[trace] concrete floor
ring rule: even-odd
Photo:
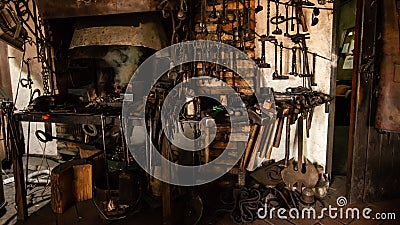
[[[30,184],[27,188],[27,195],[28,193],[27,202],[29,207],[28,214],[32,215],[50,202],[50,195],[51,191],[49,185],[34,185]],[[17,222],[16,213],[16,206],[15,202],[14,197],[15,190],[14,183],[4,185],[4,189],[5,199],[7,203],[6,207],[6,214],[0,217],[0,224],[14,224]],[[31,156],[29,159],[29,173],[36,171],[41,170],[50,170],[59,164],[53,160],[40,157]],[[3,169],[3,180],[13,176],[12,170]],[[24,167],[25,169],[26,161],[26,157],[23,158]]]
[[[6,201],[8,202],[6,214],[0,217],[0,224],[9,225],[7,224],[28,225],[45,225],[49,224],[66,225],[87,225],[108,224],[123,225],[128,224],[145,225],[162,224],[162,215],[160,209],[154,210],[148,209],[142,212],[132,215],[125,219],[117,221],[106,221],[101,218],[93,202],[91,201],[80,202],[74,207],[69,208],[64,214],[57,215],[52,212],[49,202],[50,187],[42,186],[33,187],[29,190],[28,194],[34,193],[27,198],[31,201],[29,211],[29,218],[25,221],[17,221],[14,200],[14,188],[13,183],[5,186]],[[340,219],[330,219],[325,212],[326,216],[322,219],[297,220],[287,219],[289,220],[276,219],[258,220],[252,223],[255,225],[291,225],[296,224],[300,225],[304,224],[315,225],[356,225],[360,224],[364,225],[375,225],[400,224],[400,218],[396,220],[390,220]],[[379,203],[348,205],[343,208],[354,207],[362,209],[369,206],[373,211],[371,217],[376,212],[396,213],[396,217],[400,217],[400,200],[394,200],[392,201]],[[324,199],[325,206],[330,205],[336,207],[336,201],[339,196],[343,196],[345,192],[345,177],[334,178],[328,194]],[[215,217],[202,220],[201,224],[210,225],[227,225],[234,224],[231,219],[229,213],[222,213]],[[42,158],[31,158],[29,170],[36,170],[37,166],[42,164],[42,168],[48,167],[52,168],[58,164],[48,159],[49,166],[46,162],[42,163]]]

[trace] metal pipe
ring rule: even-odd
[[[101,114],[101,118],[102,134],[102,140],[103,148],[104,158],[106,170],[106,180],[107,190],[107,194],[109,194],[110,190],[110,185],[109,180],[108,169],[107,154],[106,149],[105,132],[105,118],[103,114]]]

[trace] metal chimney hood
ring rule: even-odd
[[[118,14],[131,13],[142,12],[157,11],[158,0],[62,0],[64,1],[56,0],[37,0],[39,11],[41,16],[46,19],[63,18],[73,17],[92,16],[105,15]]]

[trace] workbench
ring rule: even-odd
[[[85,124],[102,125],[102,119],[104,116],[105,124],[110,125],[120,125],[120,110],[115,109],[110,111],[104,112],[102,114],[98,113],[84,113],[62,112],[17,112],[13,115],[16,122],[41,122],[45,123],[46,132],[50,132],[51,126],[52,123],[73,124]],[[17,216],[18,220],[26,220],[28,216],[28,208],[26,200],[26,194],[22,158],[22,154],[13,154],[14,180],[15,178],[15,196],[17,208]],[[171,194],[169,190],[171,185],[163,183],[164,194],[163,197],[164,220],[170,220],[171,211]],[[135,126],[144,126],[144,118],[139,118],[133,117],[129,119],[129,124]],[[13,148],[11,150],[15,153],[21,152],[21,149]]]
[[[17,112],[13,115],[16,122],[41,122],[45,123],[45,128],[46,132],[51,133],[51,123],[74,124],[85,124],[102,125],[102,121],[103,117],[106,125],[114,124],[112,125],[120,124],[119,110],[107,110],[102,112],[101,114],[97,113],[84,113],[62,112]],[[25,220],[28,216],[28,209],[26,201],[26,193],[24,176],[22,158],[22,153],[25,149],[23,142],[11,147],[13,162],[15,185],[15,196],[17,208],[17,216],[18,220]],[[23,150],[19,149],[23,147]]]

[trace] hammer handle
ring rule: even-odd
[[[303,32],[308,32],[308,28],[306,22],[306,21],[302,8],[301,4],[297,4],[296,7],[296,12],[297,16],[300,21],[302,28]]]

